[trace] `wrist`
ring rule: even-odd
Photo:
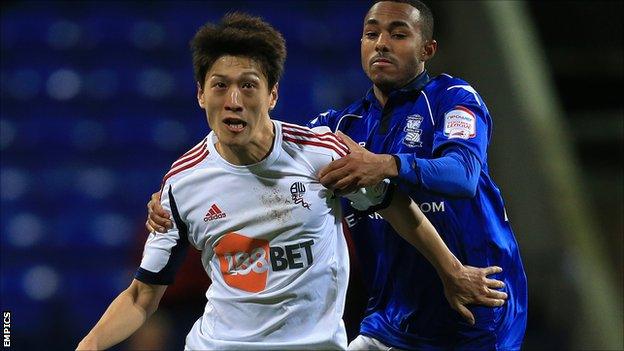
[[[454,280],[461,276],[461,272],[464,267],[461,263],[455,256],[451,254],[451,259],[446,262],[439,264],[438,267],[435,267],[441,277],[445,280]]]
[[[384,168],[383,166],[385,177],[388,178],[395,178],[399,175],[400,163],[400,159],[394,155],[386,154],[380,156],[384,157],[383,158]]]

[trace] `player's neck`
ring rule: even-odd
[[[275,136],[274,125],[270,119],[269,122],[261,128],[255,133],[256,137],[252,139],[249,143],[241,146],[231,145],[226,145],[217,141],[215,147],[220,156],[228,162],[235,165],[241,166],[254,164],[259,162],[268,156],[272,150]]]
[[[420,75],[424,71],[424,67],[420,69],[416,75],[404,81],[396,82],[386,82],[385,84],[377,82],[373,86],[373,92],[376,98],[382,107],[384,107],[389,99],[392,92],[400,89],[406,86]]]

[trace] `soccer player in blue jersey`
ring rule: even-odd
[[[487,147],[491,138],[492,120],[482,98],[467,82],[446,74],[430,78],[424,64],[435,55],[437,44],[433,37],[433,17],[426,5],[416,0],[384,0],[375,2],[366,15],[361,43],[362,67],[374,85],[368,93],[345,109],[327,111],[311,121],[310,126],[328,125],[333,131],[342,131],[352,154],[330,164],[320,175],[321,183],[341,193],[348,193],[357,188],[370,186],[388,178],[417,203],[442,236],[449,248],[465,265],[482,266],[498,265],[504,269],[495,278],[504,281],[508,300],[503,306],[493,308],[476,306],[470,308],[475,324],[464,321],[445,299],[443,287],[434,269],[421,254],[403,240],[380,216],[363,214],[352,209],[345,202],[345,219],[351,230],[370,298],[358,336],[348,347],[352,350],[372,349],[379,350],[395,349],[416,350],[438,349],[483,350],[516,350],[520,348],[526,327],[527,311],[527,294],[526,279],[517,244],[506,215],[500,191],[489,175],[487,160]],[[165,222],[151,201],[148,227],[157,229]]]
[[[417,251],[404,244],[388,224],[376,216],[362,216],[354,212],[346,214],[369,293],[369,300],[358,338],[351,343],[350,349],[381,349],[385,346],[401,349],[448,349],[515,350],[520,348],[526,327],[527,313],[527,283],[518,247],[506,214],[500,191],[489,175],[486,151],[492,134],[492,120],[482,97],[465,81],[445,74],[430,78],[424,64],[435,55],[437,44],[433,37],[433,15],[425,5],[416,0],[393,1],[377,1],[365,16],[361,48],[362,67],[374,85],[366,95],[341,111],[329,110],[312,121],[311,125],[327,125],[333,130],[343,132],[352,152],[345,158],[335,161],[321,172],[320,179],[323,184],[343,193],[389,178],[416,202],[441,234],[452,252],[465,264],[475,266],[499,265],[504,270],[495,277],[504,281],[508,299],[505,305],[494,308],[472,306],[476,324],[465,323],[445,301],[441,283],[432,268]]]

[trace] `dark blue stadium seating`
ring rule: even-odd
[[[262,16],[283,32],[288,44],[288,57],[278,105],[273,118],[302,123],[330,107],[340,107],[362,95],[368,88],[368,81],[359,68],[360,23],[367,7],[364,1],[318,1],[114,2],[83,2],[4,2],[1,14],[1,90],[0,141],[2,182],[0,192],[2,263],[1,287],[2,309],[13,312],[12,339],[17,349],[71,349],[95,322],[113,298],[130,283],[145,232],[144,228],[145,204],[171,163],[208,132],[204,114],[197,105],[188,43],[199,26],[209,20],[218,20],[226,11],[243,10]]]

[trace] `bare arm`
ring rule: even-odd
[[[491,289],[504,287],[503,281],[487,278],[488,275],[503,271],[498,267],[477,268],[463,265],[452,253],[448,248],[433,226],[416,205],[409,197],[397,191],[389,207],[379,212],[401,236],[416,248],[435,268],[443,283],[446,297],[452,308],[459,312],[469,323],[474,324],[474,317],[465,305],[470,304],[479,304],[492,307],[503,305],[504,301],[507,297],[506,293]]]
[[[126,339],[142,326],[149,317],[155,312],[162,297],[167,287],[166,285],[151,285],[143,283],[135,279],[128,288],[124,291],[114,300],[94,327],[83,339],[77,347],[78,350],[100,350],[109,348]]]

